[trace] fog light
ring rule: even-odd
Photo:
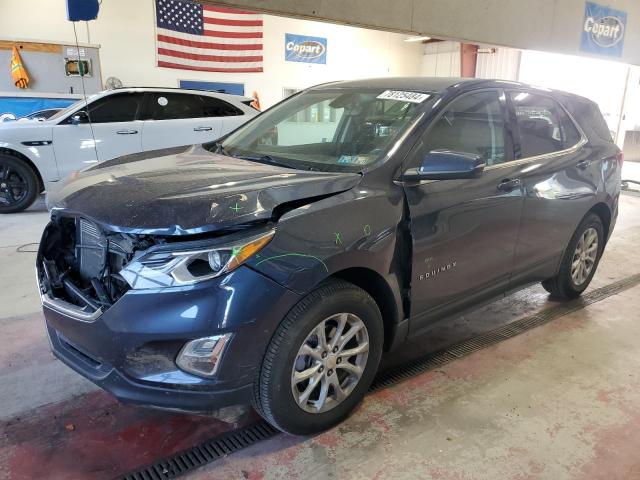
[[[183,370],[196,375],[210,377],[215,375],[218,365],[227,343],[231,337],[231,333],[227,334],[200,338],[186,343],[177,357],[176,364]]]

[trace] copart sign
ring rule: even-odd
[[[627,16],[626,12],[610,8],[590,2],[586,2],[581,43],[580,49],[584,52],[588,53],[618,57],[622,56],[626,26]]]
[[[298,35],[285,33],[285,61],[326,64],[327,48],[327,38]]]

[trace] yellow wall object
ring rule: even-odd
[[[12,54],[10,66],[11,72],[12,77],[16,87],[23,89],[27,88],[30,80],[26,70],[23,65],[20,55],[15,45],[12,50]]]

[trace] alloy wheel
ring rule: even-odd
[[[19,172],[8,165],[4,164],[0,164],[0,205],[11,206],[15,205],[22,201],[28,194],[28,184],[27,179],[22,176]]]
[[[324,319],[313,329],[302,344],[295,358],[291,376],[291,388],[296,403],[305,411],[311,413],[323,413],[336,407],[350,395],[363,375],[367,362],[369,347],[369,335],[364,322],[356,315],[349,313],[339,313]]]
[[[576,286],[582,285],[588,278],[594,268],[596,262],[598,251],[598,233],[595,228],[591,227],[584,231],[577,245],[572,259],[571,272],[571,276],[573,281]]]

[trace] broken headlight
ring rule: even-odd
[[[187,285],[211,279],[230,272],[236,269],[264,247],[272,238],[276,231],[272,230],[266,233],[227,244],[194,249],[181,248],[177,249],[151,249],[134,259],[121,270],[120,274],[133,289],[140,289],[156,288],[172,286]]]

